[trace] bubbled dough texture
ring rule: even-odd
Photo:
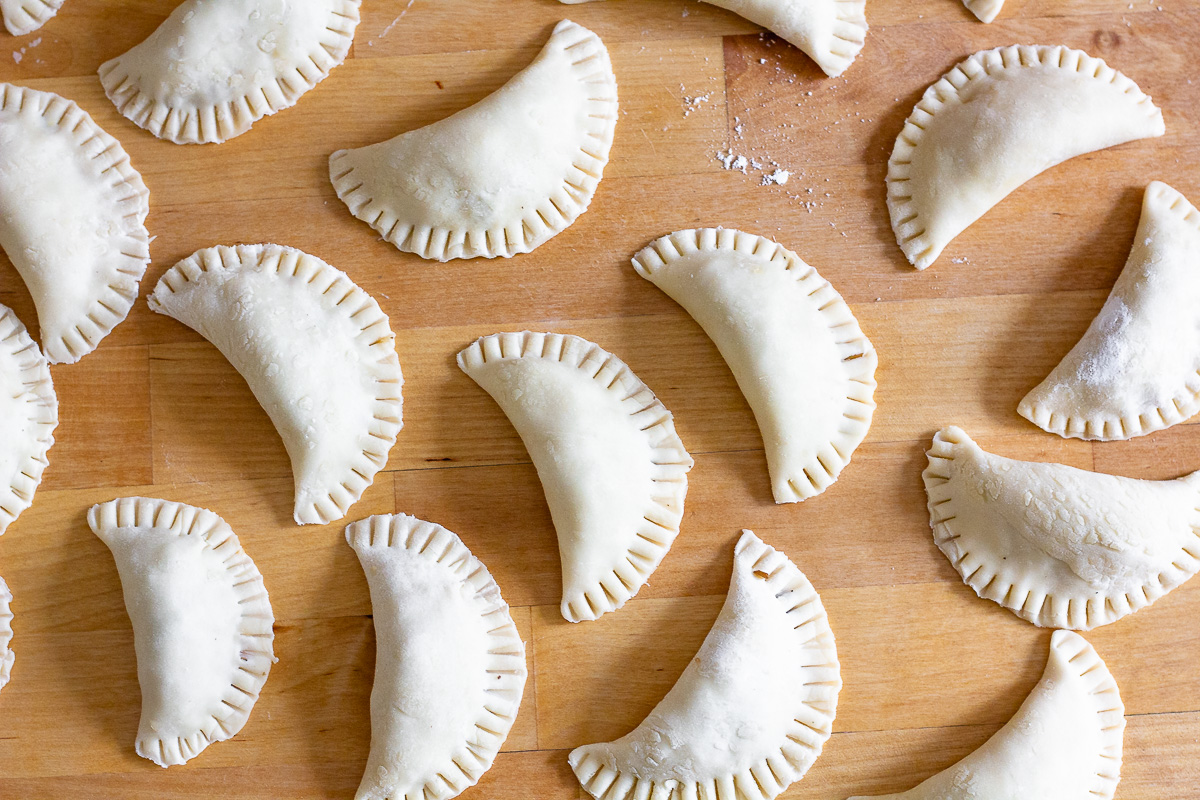
[[[1096,800],[1089,788],[1094,784],[1097,756],[1103,749],[1102,721],[1085,681],[1075,674],[1063,653],[1053,647],[1044,676],[1011,720],[980,748],[956,764],[907,792],[876,797],[870,800]]]
[[[371,750],[358,800],[381,800],[392,797],[406,797],[418,790],[462,743],[476,740],[476,723],[487,702],[488,623],[481,613],[475,591],[430,557],[400,547],[359,549],[358,553],[369,582],[377,642],[376,674],[371,697]]]
[[[812,305],[794,273],[745,254],[724,251],[719,253],[695,253],[671,262],[649,274],[649,279],[685,308],[715,342],[732,371],[755,416],[762,433],[776,498],[792,496],[787,479],[801,474],[824,446],[837,439],[846,404],[846,374],[836,342],[822,314]]]
[[[11,487],[28,462],[30,454],[40,450],[37,444],[41,426],[36,422],[37,400],[23,384],[23,377],[18,360],[14,358],[0,357],[0,487]],[[0,203],[4,202],[0,192]],[[4,152],[0,150],[0,159]]]
[[[0,243],[28,288],[37,308],[41,342],[58,341],[84,317],[112,280],[113,264],[122,261],[121,246],[126,239],[120,200],[111,186],[111,177],[97,175],[91,158],[75,144],[73,134],[28,111],[19,114],[0,110]]]
[[[472,369],[472,377],[495,399],[519,433],[538,471],[558,536],[563,573],[564,596],[583,595],[623,560],[635,543],[653,492],[654,452],[647,437],[621,401],[621,394],[602,385],[581,369],[553,360],[528,357],[490,361]]]
[[[803,646],[790,618],[766,582],[754,576],[751,560],[739,553],[728,598],[703,645],[675,685],[636,730],[612,743],[587,745],[587,749],[616,771],[655,781],[706,782],[730,775],[739,775],[769,756],[776,755],[795,723],[793,715],[817,694],[805,686],[803,668],[828,664],[829,653]]]
[[[1153,124],[1135,102],[1136,94],[1126,94],[1115,85],[1075,71],[1044,65],[994,70],[988,77],[976,78],[959,91],[959,102],[950,102],[924,123],[923,141],[912,154],[912,200],[936,252],[1015,189],[1049,167],[1076,156],[1149,135],[1147,128]]]
[[[292,461],[297,509],[324,499],[363,451],[374,416],[375,388],[371,382],[374,371],[364,363],[365,347],[356,339],[361,327],[345,314],[329,312],[304,280],[245,267],[237,271],[215,270],[202,272],[179,292],[157,291],[153,298],[165,313],[187,324],[215,345],[244,378],[277,429]]]
[[[1195,383],[1200,350],[1200,228],[1165,207],[1178,196],[1173,192],[1149,197],[1128,261],[1107,301],[1080,341],[1025,402],[1082,418],[1135,418],[1143,413],[1172,404],[1172,400],[1185,394],[1188,383]]]
[[[1084,471],[1058,464],[1024,462],[991,455],[973,445],[958,445],[950,468],[950,483],[957,514],[950,527],[963,537],[950,543],[953,547],[990,555],[982,560],[997,569],[1003,563],[1029,577],[1032,584],[1050,594],[1121,593],[1137,590],[1170,566],[1182,546],[1195,539],[1192,526],[1200,520],[1196,507],[1197,491],[1183,481],[1145,481]]]
[[[333,0],[189,0],[176,8],[169,18],[144,41],[119,58],[124,67],[143,93],[171,108],[203,107],[224,104],[234,99],[257,93],[258,87],[274,83],[277,77],[293,72],[293,65],[303,62],[319,44],[334,6]]]
[[[142,695],[142,711],[138,740],[186,738],[207,727],[214,711],[228,691],[239,662],[240,608],[230,573],[214,550],[206,549],[203,537],[145,528],[124,527],[105,532],[104,540],[113,552],[134,634],[138,674]]]
[[[572,53],[556,46],[545,48],[531,65],[482,101],[446,119],[377,144],[345,152],[346,166],[361,170],[372,198],[405,223],[428,227],[482,231],[517,223],[559,190],[588,141],[590,98],[597,86],[581,81],[577,69],[571,66]]]

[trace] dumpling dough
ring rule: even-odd
[[[377,645],[376,671],[371,698],[371,752],[356,800],[435,798],[448,800],[476,783],[491,765],[516,719],[527,675],[524,646],[494,579],[455,534],[440,526],[405,515],[381,515],[361,520],[346,527],[346,537],[361,561],[369,583]]]
[[[149,208],[148,191],[119,142],[106,133],[73,102],[54,94],[0,83],[0,244],[24,280],[37,307],[42,348],[51,363],[74,363],[93,349],[128,313],[138,293],[138,285],[149,261],[149,236],[144,224]]]
[[[31,503],[48,462],[47,454],[54,442],[53,433],[58,423],[58,405],[48,364],[35,343],[29,337],[25,328],[9,308],[0,304],[0,536]]]
[[[180,144],[223,142],[246,132],[255,121],[293,105],[346,58],[358,23],[361,0],[186,0],[143,42],[100,67],[99,75],[107,95],[126,118],[158,137]]]
[[[6,29],[14,36],[22,36],[37,30],[55,15],[65,0],[0,0],[0,9]]]
[[[705,229],[675,232],[654,242],[632,259],[636,270],[682,305],[716,343],[753,410],[763,435],[776,503],[796,502],[815,496],[833,484],[868,431],[874,408],[876,352],[838,292],[794,253],[765,238],[730,229]]]
[[[807,772],[831,734],[841,680],[835,644],[820,597],[805,576],[785,556],[745,530],[735,549],[733,577],[725,605],[698,653],[671,690],[638,728],[615,742],[582,746],[571,753],[568,760],[584,788],[595,798],[606,800],[772,800]]]
[[[340,271],[317,258],[291,248],[268,244],[205,248],[179,263],[163,276],[149,300],[150,308],[184,323],[212,342],[242,375],[282,437],[292,463],[295,483],[295,519],[298,524],[324,524],[343,517],[384,466],[402,424],[402,375],[388,318],[373,299]]]
[[[1105,440],[1129,439],[1180,423],[1200,411],[1200,214],[1180,193],[1157,180],[1146,187],[1141,220],[1129,258],[1105,305],[1079,342],[1045,380],[1020,402],[1019,413],[1046,431],[1066,437]]]
[[[1124,706],[1112,675],[1090,644],[1076,633],[1060,630],[1053,633],[1047,666],[1041,679],[1013,718],[973,754],[907,792],[878,796],[873,800],[1112,800],[1120,777],[1124,727]],[[863,796],[849,800],[872,800]]]
[[[338,196],[357,218],[366,222],[400,250],[438,261],[479,257],[505,257],[530,252],[572,224],[588,208],[609,158],[618,112],[617,87],[607,50],[595,33],[564,19],[533,63],[484,100],[436,123],[363,148],[334,152],[329,161],[330,177]]]
[[[963,0],[964,5],[981,21],[985,23],[989,23],[993,21],[999,13],[1004,3],[1004,0]]]
[[[1078,155],[1138,139],[1164,135],[1165,129],[1161,112],[1130,79],[1088,54],[1061,46],[1012,46],[972,54],[926,90],[898,137],[890,159],[887,179],[889,208],[893,230],[908,260],[919,270],[931,265],[950,241],[1019,186],[1046,169]]]
[[[756,24],[768,29],[805,53],[830,77],[839,76],[849,67],[863,47],[868,27],[865,16],[865,0],[703,0],[711,4],[731,11]],[[560,0],[569,4],[587,2],[591,0]]]
[[[142,708],[135,752],[162,767],[183,764],[215,742],[233,738],[246,723],[273,664],[273,614],[261,576],[228,525],[212,511],[167,501],[132,496],[93,506],[87,517],[91,529],[112,551],[120,577],[126,605],[133,626]]]
[[[0,690],[8,683],[15,658],[10,646],[13,635],[11,624],[14,617],[11,610],[12,595],[5,581],[0,577]]]
[[[558,537],[563,571],[562,615],[570,621],[592,620],[621,606],[640,589],[665,556],[679,529],[687,486],[687,473],[694,464],[675,431],[672,415],[622,361],[585,339],[568,335],[524,332],[497,334],[482,338],[458,354],[458,365],[497,401],[522,438],[541,479]]]
[[[1200,472],[1170,481],[1147,481],[1090,472],[1059,464],[1023,462],[986,453],[959,428],[949,427],[935,435],[923,476],[935,541],[969,586],[982,598],[992,600],[1038,626],[1086,630],[1109,623],[1149,605],[1200,570]]]

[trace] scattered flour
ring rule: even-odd
[[[386,38],[414,5],[415,0],[407,0],[407,3],[398,16],[394,18],[391,22],[379,35],[379,39]],[[367,46],[372,48],[376,40],[368,40]]]
[[[42,38],[40,37],[31,41],[26,45],[12,52],[12,57],[15,63],[20,64],[25,55],[28,50],[35,48],[42,42]]]

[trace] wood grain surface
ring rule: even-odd
[[[920,475],[929,438],[941,426],[958,423],[994,452],[1139,477],[1167,478],[1200,468],[1200,424],[1187,424],[1127,443],[1064,442],[1027,424],[1014,409],[1087,327],[1126,260],[1146,183],[1156,177],[1200,201],[1199,1],[1183,0],[1010,0],[994,25],[977,23],[956,0],[868,0],[870,31],[863,54],[841,79],[827,79],[799,52],[730,13],[689,0],[622,0],[568,7],[551,0],[367,0],[351,58],[298,104],[222,146],[182,146],[156,140],[119,116],[101,92],[96,67],[142,39],[170,12],[175,0],[68,0],[59,15],[30,37],[0,37],[0,78],[75,99],[126,146],[151,191],[152,259],[142,294],[174,263],[202,246],[269,241],[300,248],[335,264],[376,297],[392,319],[405,376],[405,427],[387,465],[348,519],[400,509],[454,529],[495,574],[528,645],[530,676],[520,717],[492,771],[464,799],[557,800],[582,796],[565,760],[570,748],[630,731],[674,683],[714,620],[726,590],[737,531],[748,526],[792,558],[823,595],[837,639],[844,681],[834,734],[813,769],[784,796],[827,800],[908,788],[978,747],[1014,712],[1042,673],[1051,635],[974,596],[931,542]],[[279,437],[235,370],[201,337],[139,302],[123,325],[78,365],[54,367],[62,419],[37,501],[0,541],[0,570],[14,593],[16,668],[0,699],[0,798],[352,798],[367,756],[374,644],[366,582],[339,525],[299,528],[293,524],[290,466]],[[530,60],[563,16],[596,30],[611,49],[623,107],[611,162],[587,215],[534,253],[506,260],[428,264],[385,243],[338,202],[326,176],[329,152],[382,139],[441,118],[487,95]],[[695,460],[682,535],[647,587],[624,610],[578,626],[562,621],[556,540],[535,471],[501,410],[454,365],[454,353],[480,335],[524,328],[579,333],[620,356],[664,401]],[[713,345],[677,305],[633,272],[628,258],[650,240],[679,228],[722,225],[775,237],[819,269],[845,296],[881,355],[876,423],[841,480],[822,496],[796,506],[773,505],[755,421]],[[908,268],[889,228],[883,180],[893,140],[923,88],[975,50],[1014,43],[1063,44],[1084,49],[1130,75],[1163,108],[1168,135],[1077,158],[1030,181],[957,239],[925,274]],[[231,524],[264,576],[277,617],[277,664],[245,730],[184,766],[162,771],[132,752],[140,708],[131,630],[112,558],[84,521],[91,503],[142,493],[212,508]],[[1200,798],[1200,581],[1192,581],[1144,611],[1087,635],[1116,676],[1129,714],[1120,798]],[[0,255],[0,297],[37,333],[32,304],[15,271]],[[717,151],[743,154],[763,166],[743,173],[722,168]],[[776,166],[792,173],[786,186],[760,184]]]

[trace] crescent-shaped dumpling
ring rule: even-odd
[[[830,77],[839,76],[849,67],[863,47],[868,27],[865,16],[865,0],[703,0],[708,3],[731,11],[756,24],[766,28],[807,54]],[[559,0],[568,4],[583,3],[591,0]]]
[[[65,0],[0,0],[0,13],[3,17],[4,24],[9,33],[15,36],[22,36],[37,30],[55,15]]]
[[[671,413],[622,361],[587,340],[571,335],[526,332],[497,334],[480,339],[458,354],[458,365],[496,400],[521,436],[541,479],[558,538],[563,574],[562,615],[571,622],[591,620],[620,607],[640,589],[665,556],[679,530],[687,487],[687,473],[694,463],[676,433]]]
[[[348,54],[359,19],[360,0],[184,0],[150,36],[124,54],[103,64],[98,71],[106,94],[123,116],[156,136],[179,144],[223,142],[246,132],[255,121],[289,107],[330,73]]]
[[[13,634],[11,624],[13,620],[13,614],[11,610],[12,594],[4,580],[0,577],[0,690],[8,683],[15,658],[11,645]]]
[[[21,323],[9,308],[0,304],[0,536],[31,503],[48,462],[47,454],[54,441],[53,434],[58,422],[58,405],[48,363]]]
[[[820,598],[806,576],[786,557],[746,530],[736,546],[733,575],[725,605],[695,657],[675,685],[638,728],[615,742],[578,747],[568,759],[583,787],[595,798],[606,800],[772,800],[807,772],[831,734],[841,680],[834,638]]]
[[[1125,724],[1124,708],[1115,680],[1092,646],[1076,633],[1059,629],[1052,634],[1050,654],[1043,676],[1012,719],[975,752],[907,792],[872,797],[856,797],[849,800],[1112,800],[1119,781]]]
[[[890,159],[887,178],[888,202],[893,230],[908,260],[920,270],[932,264],[949,242],[1020,185],[1046,169],[1078,155],[1138,139],[1160,136],[1166,131],[1161,112],[1129,78],[1088,54],[1061,46],[1011,46],[975,53],[928,88],[900,132]]]
[[[228,525],[212,511],[163,500],[129,497],[93,506],[87,518],[91,529],[113,552],[133,630],[143,705],[135,752],[162,767],[183,764],[215,742],[230,739],[245,725],[273,664],[273,614],[261,575]]]
[[[205,248],[177,264],[163,276],[149,300],[150,308],[184,323],[212,342],[242,375],[280,434],[291,460],[295,484],[295,518],[298,524],[324,524],[343,517],[385,464],[401,426],[403,378],[389,321],[375,300],[340,271],[321,260],[292,248],[268,244]]]
[[[964,5],[981,21],[985,23],[989,23],[993,21],[999,13],[1003,6],[1005,0],[963,0]]]
[[[980,597],[994,601],[1037,626],[1086,630],[1112,622],[1153,602],[1200,571],[1200,472],[1169,481],[1147,481],[1090,472],[1059,464],[1018,461],[986,453],[959,428],[949,427],[935,435],[923,476],[935,542],[967,583]]]
[[[595,33],[564,19],[534,61],[486,99],[443,120],[377,144],[333,153],[329,162],[330,177],[338,196],[357,218],[366,222],[400,250],[438,261],[479,257],[507,257],[531,251],[569,226],[588,208],[609,158],[618,113],[617,86],[606,47]]]
[[[138,284],[149,261],[149,236],[144,224],[149,208],[149,192],[118,141],[106,133],[74,103],[56,94],[0,83],[0,244],[24,280],[37,308],[43,352],[51,363],[74,363],[93,349],[128,313],[138,293]]]
[[[838,292],[793,252],[765,238],[730,229],[683,230],[658,239],[633,258],[634,269],[685,308],[715,342],[755,414],[763,436],[775,499],[777,503],[796,502],[815,496],[833,484],[868,431],[874,408],[876,352]]]
[[[380,515],[348,525],[345,536],[361,561],[369,584],[377,642],[375,678],[371,696],[371,750],[356,800],[436,798],[448,800],[476,783],[491,766],[517,716],[527,675],[524,646],[498,587],[484,565],[474,557],[456,535],[441,526],[404,515]]]
[[[1018,406],[1019,413],[1045,430],[1066,437],[1103,440],[1129,439],[1180,423],[1200,411],[1200,213],[1180,193],[1157,180],[1146,188],[1140,224],[1127,262],[1106,303],[1079,342],[1043,382],[1031,391]]]

